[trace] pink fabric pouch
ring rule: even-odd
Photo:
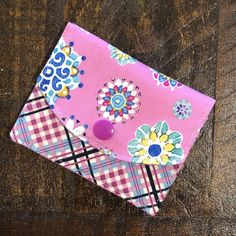
[[[180,83],[145,65],[99,38],[74,24],[68,23],[62,35],[45,66],[37,79],[37,83],[11,132],[12,140],[29,148],[49,159],[77,173],[96,184],[125,199],[144,210],[149,214],[155,215],[161,206],[161,204],[174,181],[202,127],[207,119],[208,115],[214,104],[214,99],[204,95]]]

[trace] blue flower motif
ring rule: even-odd
[[[51,108],[53,108],[58,98],[64,98],[70,99],[69,91],[79,87],[80,88],[84,87],[80,80],[79,75],[83,75],[84,71],[78,69],[82,61],[86,60],[86,56],[80,56],[73,50],[74,42],[70,42],[69,45],[64,42],[63,38],[61,38],[53,51],[51,56],[40,74],[37,79],[38,84],[40,89],[44,95]]]
[[[173,112],[174,114],[177,118],[182,120],[186,119],[190,117],[192,113],[192,107],[191,103],[184,99],[178,101],[174,104],[173,108]]]

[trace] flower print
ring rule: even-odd
[[[175,116],[179,119],[183,119],[182,120],[186,119],[190,117],[192,113],[192,107],[191,103],[184,99],[178,101],[174,104],[173,108],[173,112]]]
[[[87,58],[85,56],[81,56],[76,53],[73,48],[74,42],[67,44],[64,42],[63,38],[61,38],[53,51],[51,56],[44,68],[38,77],[37,82],[41,91],[44,95],[51,108],[53,108],[55,103],[58,98],[65,98],[70,99],[69,91],[79,87],[79,88],[83,88],[83,82],[82,84],[79,75],[83,75],[84,71],[78,68],[82,62]]]
[[[86,130],[88,127],[88,125],[87,124],[83,125],[79,125],[78,127],[79,120],[75,119],[75,116],[73,115],[71,115],[68,119],[64,117],[62,119],[65,123],[65,127],[74,135],[78,137],[83,141],[87,141],[85,137],[82,135],[85,134]]]
[[[171,131],[168,126],[167,122],[162,121],[151,127],[146,124],[139,127],[136,131],[136,138],[128,143],[128,151],[131,156],[131,161],[137,163],[150,164],[173,165],[179,163],[183,159],[184,155],[183,150],[181,146],[182,138],[183,140],[182,134],[176,131]]]
[[[153,71],[152,75],[153,79],[157,82],[157,85],[162,85],[164,87],[170,87],[172,91],[176,88],[180,88],[179,87],[183,86],[181,83],[161,73],[155,70],[151,70]]]
[[[135,64],[137,60],[133,58],[127,54],[116,48],[111,45],[109,45],[109,49],[111,50],[111,56],[112,58],[117,60],[118,64],[120,64],[122,66],[129,64]]]
[[[115,79],[105,84],[103,89],[99,90],[99,96],[97,97],[98,103],[97,109],[102,113],[99,114],[108,119],[117,123],[129,119],[129,117],[133,118],[133,113],[138,112],[138,108],[140,104],[139,99],[141,95],[138,87],[134,85],[132,81],[127,82],[125,79]]]

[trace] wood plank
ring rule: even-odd
[[[202,235],[235,235],[236,226],[235,217],[235,155],[236,151],[235,128],[235,75],[236,36],[235,19],[236,3],[232,0],[157,1],[153,0],[145,1],[112,0],[106,1],[66,0],[21,0],[11,1],[1,0],[0,5],[0,50],[3,54],[0,58],[0,94],[1,102],[0,137],[1,169],[0,194],[0,235]],[[166,200],[160,213],[156,218],[149,217],[131,205],[57,165],[24,148],[11,142],[7,136],[24,102],[28,97],[38,75],[60,35],[67,21],[76,23],[147,64],[210,96],[216,96],[217,101],[215,111],[210,117],[191,153],[183,170]]]
[[[236,10],[236,1],[221,1],[220,4],[219,27],[218,54],[217,74],[216,91],[216,99],[217,101],[215,109],[214,141],[214,153],[212,177],[212,204],[214,216],[226,217],[235,215],[236,208],[235,204],[236,186],[236,177],[235,173],[236,165],[236,117],[235,110],[236,112],[236,106],[235,102],[236,98],[236,85],[235,81],[236,71],[236,49],[234,46],[236,43],[236,30],[235,26],[236,20],[235,14]]]
[[[44,40],[41,33],[44,28],[44,24],[43,20],[45,10],[43,1],[37,4],[28,4],[27,1],[21,1],[1,1],[1,18],[0,25],[1,31],[0,44],[2,55],[0,60],[1,76],[0,90],[1,104],[1,129],[0,133],[1,165],[1,181],[4,191],[1,191],[1,207],[3,211],[18,211],[22,210],[22,200],[24,193],[22,186],[22,173],[31,174],[24,171],[30,168],[22,169],[20,165],[24,162],[27,163],[27,159],[24,160],[21,155],[22,149],[12,144],[9,137],[9,132],[15,121],[22,106],[29,94],[35,81],[35,75],[40,62],[43,58],[42,48]],[[27,4],[27,8],[23,7]]]
[[[113,235],[150,236],[162,235],[163,236],[177,235],[192,236],[207,236],[211,235],[215,236],[222,235],[235,235],[234,233],[236,228],[235,219],[219,219],[197,218],[156,218],[132,216],[109,216],[97,214],[79,214],[75,215],[57,214],[52,213],[49,218],[42,215],[33,215],[25,214],[22,216],[18,216],[20,215],[15,213],[10,216],[6,214],[5,219],[0,220],[0,231],[4,229],[5,235],[61,235],[86,235],[93,236]],[[9,224],[9,220],[13,221]]]

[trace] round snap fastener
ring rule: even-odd
[[[114,128],[113,124],[110,121],[103,119],[96,121],[93,127],[93,133],[95,136],[96,137],[101,140],[106,140],[112,137],[114,133]]]

